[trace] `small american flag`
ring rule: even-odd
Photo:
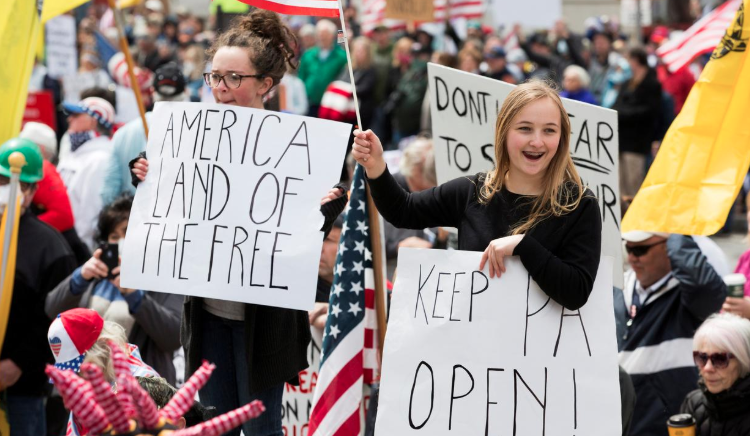
[[[333,17],[339,17],[339,0],[239,0],[243,3],[259,8],[273,11],[277,13],[292,15],[303,15]]]
[[[447,8],[450,18],[481,19],[485,11],[485,0],[434,0],[434,6],[435,22],[442,22],[445,18]],[[406,29],[406,22],[401,20],[389,19],[385,19],[386,0],[363,0],[362,31],[368,35],[376,26],[383,25],[392,30],[401,30]]]
[[[346,209],[334,274],[334,280],[329,302],[329,310],[322,347],[321,364],[309,424],[309,436],[344,436],[360,434],[360,410],[364,384],[371,384],[377,369],[377,352],[374,277],[369,227],[368,210],[363,167],[357,166],[353,180],[350,200]]]
[[[656,50],[656,54],[661,57],[671,72],[675,72],[691,62],[698,56],[712,52],[719,43],[734,19],[742,0],[730,0],[720,6],[706,15],[677,37],[669,41]]]

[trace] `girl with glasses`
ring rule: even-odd
[[[700,372],[699,388],[688,394],[681,408],[681,412],[691,414],[696,420],[696,436],[737,436],[750,434],[750,367],[750,320],[732,314],[724,313],[710,316],[697,331],[693,339],[694,349],[693,358]]]
[[[185,297],[181,334],[186,353],[186,374],[192,374],[199,368],[203,360],[216,363],[219,368],[200,392],[201,401],[216,408],[218,414],[223,414],[259,398],[267,410],[258,418],[245,423],[242,428],[246,436],[282,436],[282,398],[285,381],[295,382],[298,373],[308,367],[306,352],[311,337],[307,312],[204,298]],[[296,68],[293,47],[297,39],[276,13],[259,9],[235,21],[231,27],[219,36],[207,53],[211,64],[211,71],[204,76],[216,102],[250,108],[263,109],[263,97],[280,82],[288,67]],[[346,205],[343,187],[337,185],[321,199],[321,212],[326,218],[323,230],[330,230],[334,220]],[[140,159],[133,164],[133,174],[140,180],[144,180],[149,167],[146,159]],[[239,436],[240,428],[224,434],[231,436]]]
[[[542,290],[554,300],[570,310],[576,310],[586,303],[593,286],[599,264],[601,243],[601,218],[597,201],[592,193],[584,187],[570,156],[570,121],[556,90],[544,82],[533,81],[517,86],[505,100],[496,121],[494,156],[496,167],[490,171],[458,178],[437,187],[410,194],[397,184],[385,165],[381,140],[371,131],[356,131],[352,155],[365,169],[377,208],[387,221],[397,227],[416,229],[444,226],[458,228],[459,250],[484,251],[479,270],[488,265],[489,277],[500,277],[505,271],[504,258],[516,254]]]

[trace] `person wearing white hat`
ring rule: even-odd
[[[71,145],[71,153],[62,158],[58,165],[58,170],[67,188],[75,220],[76,233],[89,248],[93,248],[95,230],[98,215],[103,206],[99,193],[104,177],[107,162],[112,151],[110,136],[114,121],[114,108],[110,103],[100,97],[89,97],[76,104],[64,103],[63,107],[68,114],[68,133]]]
[[[625,273],[624,289],[615,289],[614,301],[618,338],[620,365],[631,375],[637,398],[632,423],[631,434],[661,436],[665,434],[665,423],[670,416],[679,412],[680,406],[687,393],[695,389],[698,378],[698,372],[692,360],[693,343],[692,339],[697,329],[707,317],[720,310],[726,296],[726,286],[692,237],[645,231],[633,231],[622,234],[630,270]]]

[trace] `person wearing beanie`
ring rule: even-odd
[[[71,146],[71,153],[63,158],[58,165],[60,175],[67,188],[74,216],[76,233],[91,250],[93,246],[97,219],[103,204],[99,194],[104,177],[107,162],[112,151],[110,136],[115,114],[113,106],[103,98],[88,97],[75,104],[64,103],[63,107],[68,114],[68,130]]]
[[[10,170],[8,159],[13,152],[21,152],[27,161],[20,174],[21,213],[19,218],[15,275],[5,338],[0,358],[0,392],[7,397],[7,418],[15,436],[36,436],[46,434],[45,423],[45,399],[52,389],[44,372],[45,365],[53,360],[47,348],[46,332],[50,321],[44,311],[45,297],[59,282],[72,273],[75,268],[75,258],[64,238],[54,229],[37,218],[29,209],[43,175],[43,158],[38,146],[28,139],[14,138],[0,146],[0,199],[4,213],[9,195]]]

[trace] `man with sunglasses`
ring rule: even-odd
[[[726,296],[726,287],[691,236],[634,231],[623,234],[624,246],[631,269],[625,273],[624,290],[615,289],[614,301],[617,326],[620,365],[631,375],[637,398],[633,416],[631,434],[642,436],[666,436],[666,422],[670,415],[677,414],[685,395],[696,387],[698,372],[692,358],[693,345],[692,340],[695,331],[708,316],[719,311]]]

